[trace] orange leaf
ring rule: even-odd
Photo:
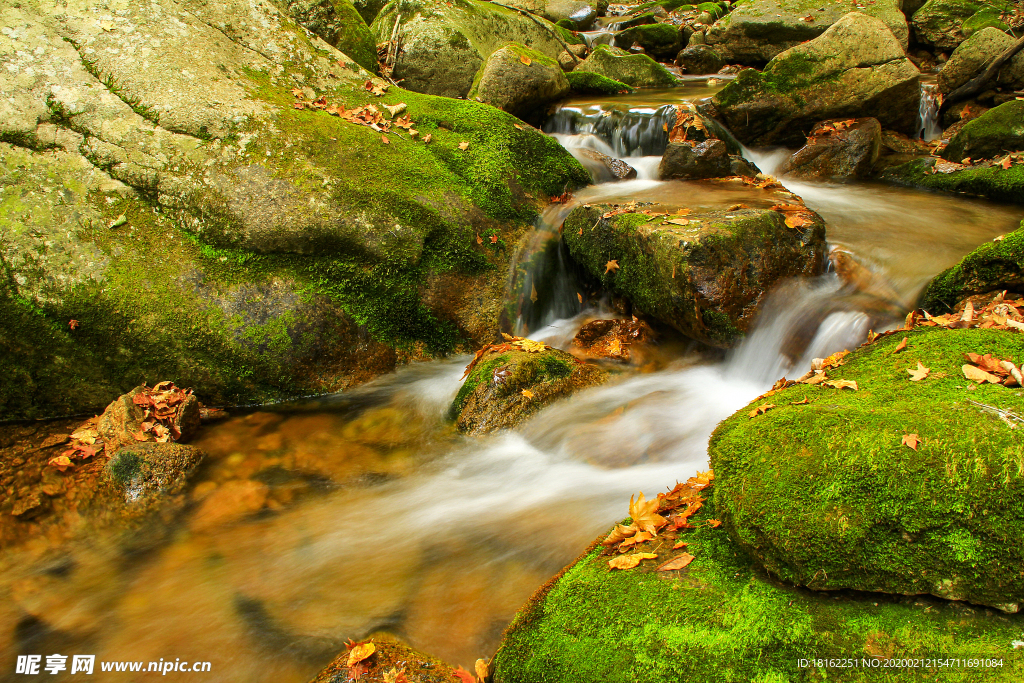
[[[614,558],[608,561],[610,569],[618,569],[622,570],[634,568],[644,559],[656,559],[658,554],[652,553],[635,553],[627,555],[622,555]]]
[[[908,337],[904,337],[897,347],[896,347],[892,353],[895,354],[901,352],[907,348]]]
[[[72,330],[76,330],[77,329],[79,325],[79,321],[75,319],[71,319],[68,324],[70,329]]]
[[[688,546],[688,542],[678,541],[673,545],[673,549],[679,549],[684,548]]]
[[[616,271],[620,269],[620,267],[617,260],[609,260],[606,264],[605,274]]]
[[[721,521],[716,519],[710,519],[712,520],[708,520],[709,526],[712,528],[717,528],[721,525]]]
[[[527,398],[530,399],[534,398],[534,394],[530,391],[524,388],[521,392],[522,395]]]
[[[49,459],[48,464],[62,472],[74,466],[69,458],[65,455],[62,455]]]
[[[524,65],[529,66],[531,65],[532,61],[528,56],[524,55],[520,55],[519,61],[524,64]]]
[[[765,404],[760,406],[759,406],[749,412],[749,417],[752,418],[762,414],[775,407],[777,407],[773,404]]]
[[[858,386],[856,381],[841,379],[836,380],[828,380],[821,383],[824,386],[839,389],[848,388],[854,391],[858,391]]]
[[[918,445],[920,441],[917,434],[904,434],[902,437],[901,443],[916,451]]]
[[[657,567],[656,571],[670,571],[683,569],[695,559],[694,555],[685,552]]]
[[[381,137],[382,142],[385,144],[389,144],[389,140],[386,136],[382,134]]]
[[[476,680],[472,674],[464,669],[460,665],[454,672],[455,676],[463,683],[476,683]]]
[[[1012,164],[1011,156],[1007,155],[1000,164],[1001,168],[1005,170],[1009,170]]]
[[[987,382],[995,384],[996,383],[1001,383],[1001,379],[998,377],[979,368],[972,365],[962,365],[962,372],[967,379],[978,383],[983,383]]]
[[[925,367],[920,361],[918,361],[917,368],[912,370],[908,369],[907,371],[910,376],[910,381],[920,381],[927,377],[930,372],[930,368]]]
[[[376,648],[372,642],[366,642],[357,644],[349,650],[349,655],[347,663],[348,668],[354,665],[367,659],[374,654]]]

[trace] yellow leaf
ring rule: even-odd
[[[802,383],[810,385],[816,385],[821,383],[827,379],[826,373],[822,372],[817,372],[811,377],[803,381]]]
[[[519,61],[524,64],[524,65],[529,66],[531,65],[532,61],[528,56],[524,55],[520,55]]]
[[[666,223],[683,226],[689,225],[690,220],[681,218],[679,219],[670,219],[664,222]]]
[[[48,462],[49,465],[63,472],[63,471],[74,466],[68,456],[64,455],[60,455],[50,459]]]
[[[534,394],[530,391],[526,389],[521,390],[522,395],[527,398],[530,399],[534,398]]]
[[[918,361],[917,368],[912,370],[908,369],[907,371],[910,376],[910,381],[920,381],[927,377],[930,372],[930,368],[925,367],[920,361]]]
[[[349,651],[349,656],[347,666],[351,667],[356,664],[369,658],[375,651],[375,645],[371,642],[358,644]]]
[[[670,571],[683,569],[695,559],[694,555],[685,552],[667,561],[658,567],[656,571]]]
[[[962,365],[962,372],[967,379],[978,383],[983,383],[987,382],[995,384],[1001,383],[1001,379],[998,377],[979,368],[972,365]]]
[[[470,143],[467,141],[462,141],[458,146],[459,149],[464,151],[464,150],[468,149]]]
[[[776,407],[774,404],[766,404],[759,406],[749,412],[749,417],[752,418],[764,413],[773,408]]]
[[[644,559],[656,559],[657,555],[653,553],[635,553],[627,555],[622,555],[614,558],[608,561],[610,569],[618,569],[622,570],[634,568]]]
[[[531,301],[535,303],[538,300],[539,296],[537,291],[535,285],[531,284],[531,293],[530,297]]]
[[[488,661],[482,658],[478,658],[475,663],[475,672],[477,677],[481,682],[486,680],[489,674]]]
[[[617,525],[616,527],[602,543],[602,545],[614,545],[634,535],[637,530],[632,524],[630,525]]]
[[[609,260],[606,264],[605,274],[616,271],[621,268],[616,260]]]
[[[824,359],[822,363],[821,370],[827,370],[830,368],[837,367],[844,364],[843,359],[850,353],[847,349],[833,354]]]
[[[530,339],[518,339],[513,342],[513,346],[518,346],[521,350],[532,353],[538,353],[542,352],[548,348],[547,345],[541,342]]]
[[[894,349],[893,354],[899,353],[907,348],[907,344],[908,338],[904,337],[897,347]]]
[[[859,389],[856,381],[840,379],[838,380],[830,380],[822,382],[822,385],[838,389],[848,388],[855,391]]]
[[[643,493],[641,491],[636,501],[631,497],[629,508],[629,514],[632,520],[632,524],[635,528],[646,531],[652,534],[656,534],[659,527],[667,523],[667,520],[656,512],[658,508],[659,503],[657,499],[646,501]]]

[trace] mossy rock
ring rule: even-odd
[[[968,157],[974,159],[986,159],[1008,152],[1024,150],[1024,100],[1011,100],[989,110],[979,117],[968,122],[953,136],[942,155],[946,160],[959,161]]]
[[[917,41],[932,46],[938,50],[950,50],[958,46],[967,36],[963,30],[964,24],[981,11],[994,9],[996,5],[976,0],[929,0],[921,8],[914,13],[911,21]],[[981,24],[974,29],[981,28]]]
[[[678,27],[668,23],[656,23],[624,29],[615,35],[615,46],[628,50],[632,45],[637,44],[644,48],[645,53],[656,58],[671,60],[684,47],[683,38]]]
[[[623,50],[605,45],[598,45],[586,59],[575,67],[573,71],[592,72],[622,82],[634,87],[665,87],[678,85],[678,79],[663,66],[646,55],[640,54],[632,55]]]
[[[120,488],[125,497],[125,502],[132,506],[148,506],[159,502],[162,497],[171,496],[181,493],[187,484],[188,480],[205,456],[203,451],[193,446],[171,443],[144,442],[120,448],[107,463],[105,470],[108,478]]]
[[[593,72],[581,71],[573,71],[565,74],[574,93],[582,95],[616,95],[625,92],[633,92],[633,88],[626,84]]]
[[[988,7],[980,10],[964,21],[961,27],[961,31],[966,39],[978,31],[988,27],[996,28],[1001,31],[1009,31],[1009,26],[1001,20],[1002,11],[992,7]]]
[[[881,174],[880,179],[898,185],[956,193],[960,193],[1020,204],[1024,204],[1024,165],[1016,164],[1005,170],[997,164],[975,167],[967,167],[949,172],[940,172],[936,170],[937,158],[929,157],[914,160],[887,170]]]
[[[761,73],[752,69],[744,70],[715,96],[714,100],[725,122],[739,140],[747,144],[802,144],[811,127],[820,121],[832,118],[876,118],[885,128],[908,134],[916,134],[920,95],[919,72],[905,56],[899,43],[879,20],[857,11],[845,15],[817,38],[789,49],[772,59]]]
[[[1024,435],[978,404],[1020,413],[1024,407],[1022,391],[989,384],[975,387],[963,377],[964,352],[987,354],[1019,364],[1024,360],[1024,336],[995,330],[924,328],[886,337],[847,356],[844,365],[828,372],[830,379],[856,381],[857,391],[798,384],[752,403],[719,425],[709,441],[709,454],[716,477],[715,499],[722,520],[736,541],[778,578],[818,590],[851,589],[908,595],[927,594],[1017,611],[1024,598],[1024,550],[1019,541],[1024,531]],[[911,382],[908,372],[921,363],[932,371],[926,379]],[[750,418],[752,408],[770,403],[778,407]],[[919,435],[916,451],[901,442],[907,434]],[[897,355],[894,350],[905,336],[907,349]]]
[[[936,671],[925,668],[884,669],[884,659],[912,657],[996,658],[1003,666],[983,669],[943,667],[941,680],[956,683],[1017,681],[1024,670],[1024,653],[1012,647],[1024,627],[1023,617],[928,597],[914,598],[852,592],[817,592],[786,585],[765,574],[730,538],[724,528],[711,529],[707,522],[718,514],[712,500],[689,521],[698,528],[679,536],[695,559],[683,570],[659,573],[653,569],[679,552],[663,541],[638,548],[659,556],[627,571],[611,571],[597,544],[537,592],[511,622],[494,658],[494,683],[677,683],[681,681],[719,681],[731,683],[895,682],[935,680]],[[809,658],[852,662],[845,667],[798,663]]]
[[[355,8],[368,26],[372,24],[377,15],[383,7],[387,4],[388,0],[352,0]]]
[[[907,48],[909,32],[906,19],[900,10],[900,2],[893,0],[881,0],[854,8],[850,3],[823,3],[812,0],[754,0],[736,6],[732,12],[709,28],[706,34],[707,44],[713,46],[728,63],[762,65],[784,51],[803,42],[816,38],[850,11],[859,11],[879,19],[895,37],[903,49]],[[808,16],[813,17],[813,21],[805,21]]]
[[[365,69],[374,73],[378,73],[376,41],[366,22],[351,0],[278,0],[287,13],[298,23],[317,35],[330,45],[340,50]]]
[[[983,244],[964,257],[960,262],[937,275],[929,283],[921,297],[920,307],[937,315],[950,311],[965,298],[994,291],[1008,290],[1024,293],[1024,222],[1020,228],[1001,239]]]
[[[505,345],[507,349],[486,351],[478,360],[474,369],[467,377],[450,407],[449,414],[454,418],[458,429],[466,434],[478,434],[514,427],[553,401],[570,396],[582,389],[603,383],[607,378],[607,372],[594,365],[581,362],[568,353],[550,348],[537,352],[530,352],[513,345]]]
[[[525,119],[534,116],[539,116],[547,105],[568,95],[570,91],[570,84],[557,61],[538,52],[511,42],[491,54],[477,75],[469,96]]]
[[[783,214],[765,209],[701,210],[687,215],[688,225],[667,224],[666,218],[634,213],[603,217],[612,207],[578,206],[566,218],[562,234],[571,256],[610,291],[628,298],[638,310],[673,327],[689,337],[716,347],[728,347],[737,342],[750,326],[760,304],[774,283],[785,277],[819,274],[825,265],[825,224],[816,214],[809,225],[799,230],[787,228]]]
[[[1001,30],[986,26],[973,34],[956,48],[942,67],[937,79],[938,90],[942,93],[949,93],[968,82],[972,78],[980,73],[1005,50],[1013,44],[1014,40]],[[1002,73],[1008,70],[1005,66]]]
[[[411,676],[406,680],[413,680],[419,683],[449,683],[457,679],[454,667],[432,656],[416,650],[390,633],[378,632],[371,635],[365,640],[374,643],[375,651],[371,658],[366,660],[367,674],[366,680],[384,680],[383,675],[389,671],[405,670]],[[351,670],[348,666],[349,650],[345,649],[312,679],[309,683],[339,683],[349,678]]]

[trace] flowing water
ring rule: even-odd
[[[101,659],[152,661],[166,657],[212,661],[216,681],[305,681],[342,649],[344,640],[387,629],[420,648],[463,667],[494,652],[502,630],[529,595],[612,523],[625,516],[630,495],[642,490],[650,496],[706,467],[706,440],[717,423],[761,393],[783,374],[802,373],[811,358],[860,344],[869,327],[881,329],[909,307],[927,279],[982,242],[1016,227],[1021,209],[879,186],[786,183],[827,220],[831,244],[849,251],[878,277],[872,292],[851,292],[833,275],[783,284],[771,295],[752,334],[726,357],[667,344],[660,364],[642,369],[624,368],[609,383],[548,407],[515,431],[471,439],[457,434],[445,416],[469,357],[415,364],[347,393],[235,416],[205,429],[196,443],[210,454],[190,489],[190,507],[171,522],[171,536],[148,551],[128,555],[100,538],[59,549],[63,570],[38,571],[22,557],[53,559],[53,552],[6,553],[0,595],[10,593],[21,652],[89,652]],[[567,147],[591,144],[647,170],[636,180],[591,186],[577,194],[576,202],[647,202],[666,207],[770,206],[768,192],[737,184],[707,184],[656,180],[660,107],[669,93],[644,93],[610,103],[572,101],[548,123]],[[531,256],[544,255],[527,269],[551,295],[519,321],[535,337],[564,348],[585,319],[608,314],[600,300],[578,302],[570,264],[557,242],[557,226],[572,205],[554,205],[540,221]],[[782,155],[771,150],[747,152],[768,173]],[[601,120],[614,117],[617,124],[601,128]]]

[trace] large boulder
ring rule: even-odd
[[[920,307],[935,314],[942,314],[952,310],[961,301],[968,297],[989,292],[1006,290],[1024,293],[1024,222],[1021,228],[998,240],[983,244],[967,255],[958,263],[935,276],[929,283],[920,299]]]
[[[675,536],[685,549],[673,550],[672,535],[663,531],[655,540],[638,544],[634,552],[655,554],[630,570],[610,570],[608,561],[617,556],[600,546],[603,535],[575,561],[535,593],[510,624],[493,660],[493,683],[578,683],[586,680],[607,683],[677,683],[681,681],[745,681],[770,682],[826,680],[844,682],[885,680],[871,673],[898,659],[923,661],[938,652],[950,658],[991,658],[1004,666],[972,671],[964,680],[1010,681],[1024,664],[1024,653],[1011,647],[1020,637],[1020,619],[989,610],[927,597],[905,598],[872,594],[816,592],[794,587],[773,579],[731,539],[725,529],[712,522],[721,514],[711,498],[720,482],[712,487],[701,509],[686,521],[694,528]],[[902,668],[893,680],[920,682],[935,680],[934,671],[924,667]],[[659,566],[685,553],[694,557],[682,570],[657,571]],[[770,455],[757,465],[769,470],[779,463]],[[779,437],[783,443],[793,441],[789,434]],[[827,664],[849,662],[846,668]]]
[[[670,60],[681,50],[684,45],[683,37],[678,27],[667,23],[655,23],[626,28],[615,35],[615,46],[628,50],[634,45],[638,45],[644,49],[645,54],[661,60]]]
[[[585,71],[570,71],[566,75],[573,93],[583,95],[617,95],[634,90],[629,85],[593,72]]]
[[[762,73],[752,69],[742,71],[735,80],[715,95],[714,101],[726,123],[740,141],[750,144],[799,144],[813,125],[826,118],[875,117],[886,128],[910,134],[916,133],[920,98],[919,72],[910,60],[906,58],[899,43],[880,20],[859,12],[846,15],[814,40],[789,49],[772,59]]]
[[[376,41],[363,17],[350,0],[277,0],[291,18],[348,56],[362,67],[374,73],[378,72]]]
[[[938,90],[942,93],[950,93],[980,73],[997,57],[1015,42],[1011,37],[999,29],[988,27],[979,31],[963,42],[955,49],[938,74],[937,81]]]
[[[972,166],[951,162],[935,157],[923,157],[889,168],[880,175],[881,180],[897,185],[984,197],[1001,201],[1024,204],[1024,163],[1014,163],[1008,168],[993,162]]]
[[[417,92],[450,97],[465,97],[471,89],[475,76],[491,53],[509,43],[516,43],[537,51],[555,60],[564,49],[563,43],[578,43],[571,33],[542,18],[523,15],[516,11],[481,0],[418,0],[414,2],[391,1],[376,17],[371,27],[379,43],[390,40],[396,19],[399,19],[400,49],[392,75],[404,87]]]
[[[600,384],[607,379],[607,373],[596,366],[582,362],[569,354],[528,339],[515,339],[509,343],[485,347],[476,355],[460,390],[451,404],[449,412],[461,432],[472,434],[484,433],[514,427],[553,401],[569,396],[584,388]]]
[[[641,54],[631,54],[622,49],[599,44],[584,61],[575,67],[574,71],[593,72],[634,87],[666,87],[678,84],[678,79],[662,65],[654,61],[651,57]]]
[[[818,590],[849,589],[907,595],[930,594],[1016,612],[1024,599],[1024,547],[1017,541],[1024,532],[1024,475],[1019,465],[1006,459],[1024,452],[1024,437],[993,413],[976,407],[982,404],[1016,410],[1022,406],[1017,391],[998,384],[971,385],[962,372],[967,352],[1020,362],[1024,349],[1024,336],[998,330],[926,328],[896,333],[855,351],[826,374],[837,386],[796,384],[759,399],[720,424],[709,441],[709,454],[716,477],[715,500],[722,522],[739,545],[779,579]],[[917,382],[907,375],[922,364],[931,374]],[[905,352],[893,355],[906,339]],[[772,404],[762,415],[756,409]]]
[[[676,57],[677,64],[683,68],[685,73],[693,75],[713,74],[717,72],[724,66],[725,62],[719,53],[713,48],[707,45],[694,45],[681,50]]]
[[[129,5],[110,19],[94,20],[87,0],[44,11],[40,4],[0,5],[4,33],[0,38],[0,169],[0,251],[7,274],[0,282],[0,400],[0,412],[13,419],[95,411],[148,378],[169,378],[220,405],[344,389],[390,369],[409,348],[438,353],[492,338],[498,327],[509,256],[500,246],[516,240],[538,211],[534,197],[548,197],[590,180],[586,172],[558,143],[488,105],[424,96],[387,85],[265,3],[229,0],[194,3],[158,0],[157,5]],[[402,124],[415,126],[417,137],[395,123],[385,135],[362,123],[375,120],[379,129],[403,103]],[[495,246],[475,242],[478,232],[502,236]],[[126,51],[126,35],[145,49]]]
[[[781,165],[778,171],[780,175],[800,179],[814,179],[821,180],[863,178],[869,176],[879,156],[882,140],[882,127],[875,118],[848,120],[832,120],[819,123],[812,130],[805,145]]]
[[[938,50],[950,50],[958,46],[970,33],[983,27],[983,23],[979,21],[970,24],[966,35],[964,29],[964,24],[981,11],[995,9],[994,5],[978,0],[928,0],[913,16],[911,22],[917,42],[932,46]]]
[[[726,143],[716,139],[709,139],[701,143],[670,142],[659,165],[659,178],[663,180],[674,179],[703,179],[730,176],[730,158]]]
[[[562,235],[572,257],[611,292],[629,298],[636,310],[667,323],[689,337],[713,346],[728,347],[735,343],[751,325],[759,305],[775,283],[786,277],[822,273],[825,260],[825,233],[823,220],[811,211],[800,212],[801,221],[789,221],[797,228],[787,227],[787,216],[774,210],[741,208],[731,211],[710,210],[674,216],[638,213],[615,214],[607,206],[577,206],[566,219]]]
[[[595,183],[635,179],[637,175],[637,170],[624,161],[610,156],[596,150],[584,147],[569,149],[573,154],[590,172]]]
[[[568,80],[556,61],[540,53],[517,44],[509,44],[491,54],[478,75],[470,95],[474,99],[490,104],[522,118],[526,118],[548,104],[566,96],[571,90]]]
[[[959,161],[965,158],[978,159],[990,158],[1004,153],[1024,150],[1024,100],[1012,100],[987,111],[977,118],[966,123],[950,140],[942,155],[946,160]]]
[[[813,0],[754,0],[738,5],[732,12],[717,21],[706,33],[706,43],[716,49],[728,63],[762,65],[787,49],[818,37],[853,8],[847,3],[824,3]],[[908,44],[908,27],[898,0],[879,0],[873,3],[858,3],[857,10],[878,19],[904,50]]]

